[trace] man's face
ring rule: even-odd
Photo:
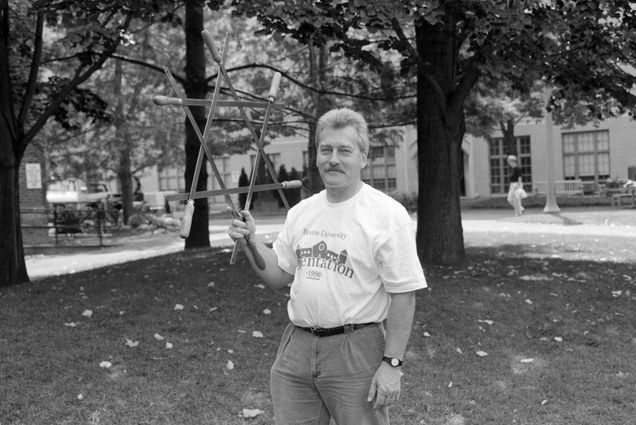
[[[362,153],[358,145],[359,136],[352,126],[336,129],[327,129],[322,132],[318,148],[316,163],[327,192],[342,195],[342,200],[354,195],[359,187],[361,180],[361,171],[366,161],[366,154]]]

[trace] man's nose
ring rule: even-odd
[[[337,151],[334,150],[331,154],[329,161],[330,164],[337,164],[340,162],[339,159],[337,152]]]

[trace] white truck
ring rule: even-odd
[[[57,181],[49,184],[46,194],[46,199],[48,203],[54,206],[64,206],[71,207],[95,203],[112,198],[106,185],[101,183],[91,184],[87,185],[82,181],[78,179],[69,179],[67,180]]]

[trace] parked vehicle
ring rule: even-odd
[[[46,199],[49,204],[56,205],[66,205],[70,206],[74,205],[79,207],[79,204],[87,204],[99,202],[109,199],[111,196],[106,185],[102,183],[94,183],[87,185],[83,181],[74,179],[63,180],[51,182],[48,186],[46,194]]]
[[[106,233],[110,229],[117,229],[122,225],[121,197],[115,194],[110,193],[106,184],[102,183],[95,183],[85,184],[81,179],[70,179],[50,183],[47,190],[46,199],[53,211],[54,223],[57,233]]]

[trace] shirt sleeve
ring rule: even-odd
[[[417,254],[415,235],[415,231],[413,227],[413,223],[410,219],[405,223],[399,224],[395,230],[390,232],[388,239],[379,246],[377,253],[377,259],[380,266],[380,276],[387,292],[392,293],[402,293],[416,290],[426,288],[427,284],[422,267]]]
[[[287,221],[286,221],[273,244],[273,249],[277,256],[278,260],[278,264],[280,268],[291,275],[295,274],[297,263],[297,259],[289,237]]]

